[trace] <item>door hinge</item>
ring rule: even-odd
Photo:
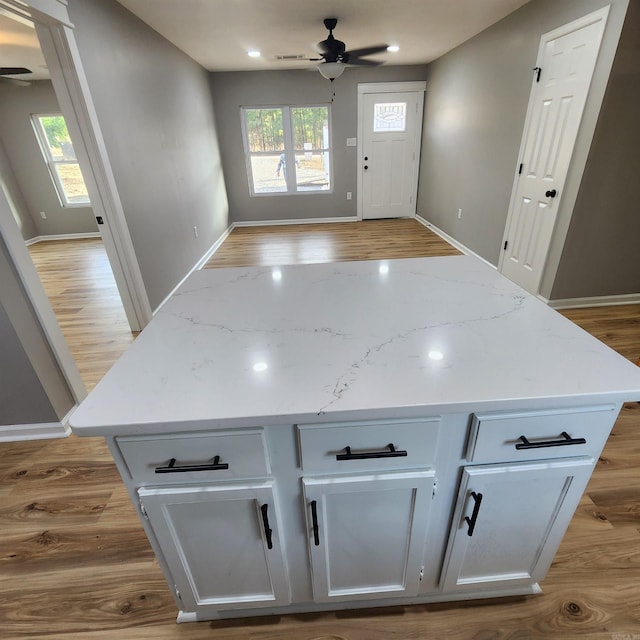
[[[149,520],[149,518],[145,508],[142,502],[141,498],[139,498],[139,505],[141,513],[146,520]]]
[[[419,582],[421,582],[423,581],[424,573],[424,567],[423,565],[420,569],[419,576]]]
[[[508,245],[508,241],[505,241],[504,243],[503,250],[506,250]]]
[[[540,82],[540,77],[542,69],[542,68],[537,66],[533,68],[534,72],[536,72],[536,82]]]
[[[175,584],[174,586],[174,591],[178,600],[179,600],[182,602],[181,594],[179,590]]]
[[[520,163],[518,171],[519,176],[521,173],[522,175],[523,167],[523,163]]]
[[[434,481],[432,489],[432,499],[434,499],[436,495],[437,489],[437,477]]]

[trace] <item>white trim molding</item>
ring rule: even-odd
[[[566,309],[605,306],[615,306],[633,304],[640,304],[640,293],[635,294],[625,294],[601,296],[572,298],[549,300],[542,298],[549,306],[555,309]]]
[[[83,233],[57,234],[36,236],[30,239],[24,241],[27,247],[40,242],[64,240],[69,240],[93,238],[101,238],[101,234],[98,232],[87,232]]]
[[[65,438],[72,434],[69,427],[61,423],[54,422],[52,423],[45,423],[18,425],[8,425],[0,426],[0,442],[11,442],[33,440],[46,439]]]
[[[415,219],[429,229],[435,233],[443,239],[466,255],[474,256],[492,268],[497,270],[497,267],[487,260],[464,245],[416,213]]]
[[[355,216],[345,216],[343,217],[319,218],[297,219],[270,220],[258,221],[241,221],[232,223],[230,230],[237,227],[275,226],[287,225],[304,224],[330,223],[343,222],[355,222],[359,219]]]

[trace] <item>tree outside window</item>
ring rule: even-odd
[[[32,120],[35,132],[46,163],[61,203],[65,207],[74,207],[90,205],[89,197],[79,164],[77,160],[64,118],[61,114],[49,114],[45,115],[33,115]]]
[[[246,107],[242,109],[244,141],[250,191],[252,195],[270,195],[313,192],[331,192],[330,131],[330,114],[328,106],[280,106],[276,107]]]

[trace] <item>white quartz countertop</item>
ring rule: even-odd
[[[371,418],[408,417],[445,412],[527,408],[581,404],[640,400],[640,369],[474,257],[455,256],[292,266],[200,270],[190,276],[70,418],[72,429],[79,435],[109,435],[146,432],[154,424],[157,432],[180,429]]]

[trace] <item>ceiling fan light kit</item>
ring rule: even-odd
[[[345,66],[342,62],[326,62],[321,64],[317,68],[321,75],[332,82],[344,72]]]
[[[335,38],[332,33],[338,22],[337,18],[326,18],[323,23],[329,31],[329,36],[324,40],[318,43],[317,47],[321,58],[312,58],[308,60],[324,60],[317,68],[321,75],[332,82],[343,73],[346,66],[378,66],[383,62],[363,59],[367,56],[379,53],[386,52],[389,45],[383,44],[357,49],[347,50],[345,43]]]

